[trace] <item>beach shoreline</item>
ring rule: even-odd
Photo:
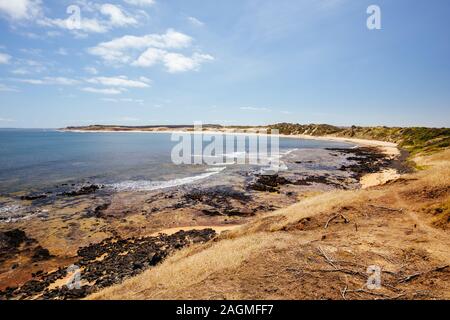
[[[400,151],[396,143],[377,140],[362,139],[356,138],[338,137],[329,135],[323,136],[301,135],[292,135],[279,134],[275,135],[281,138],[287,138],[311,140],[328,141],[351,143],[361,146],[370,147],[379,147],[386,155],[393,156],[400,155]],[[183,130],[84,130],[60,129],[56,131],[64,132],[85,133],[152,133],[156,134],[160,133],[171,134],[199,134],[216,135],[220,134],[231,135],[243,135],[250,136],[254,135],[261,136],[272,136],[271,134],[267,134],[256,132],[248,132],[228,130],[218,131],[210,130],[206,130],[199,132]]]
[[[134,239],[143,239],[143,244],[151,246],[156,242],[167,241],[172,244],[178,240],[187,245],[189,236],[205,241],[213,234],[221,235],[277,210],[285,209],[315,195],[341,190],[356,190],[382,180],[377,176],[365,182],[364,173],[377,174],[390,165],[392,153],[382,151],[381,147],[394,147],[388,143],[355,139],[340,139],[323,137],[276,135],[281,138],[317,140],[344,141],[359,148],[324,148],[306,153],[288,153],[290,171],[266,175],[255,169],[245,173],[233,168],[221,179],[168,189],[107,192],[100,185],[68,186],[70,190],[50,196],[43,194],[25,194],[16,200],[41,212],[27,219],[0,224],[0,232],[5,237],[15,236],[30,244],[30,248],[10,247],[6,262],[0,265],[0,296],[33,298],[42,294],[42,290],[29,285],[38,279],[48,285],[51,294],[46,297],[65,297],[65,292],[54,288],[53,278],[64,279],[63,271],[54,272],[55,267],[66,267],[68,262],[81,261],[87,265],[116,274],[119,280],[146,270],[150,266],[144,263],[137,271],[108,270],[118,263],[142,257],[124,255],[128,247],[135,248]],[[111,280],[104,278],[97,280],[96,285],[88,285],[76,297],[82,297],[108,286]],[[204,130],[202,134],[258,135],[258,133],[210,131]],[[146,133],[169,133],[188,134],[188,131],[173,130],[169,131],[142,131]],[[115,248],[105,264],[100,263],[111,246]],[[83,253],[96,254],[95,259],[87,261]],[[325,169],[317,169],[315,159],[325,165]],[[22,287],[7,293],[6,287]],[[88,131],[98,133],[109,133],[118,131]],[[40,259],[30,264],[28,259]],[[121,240],[119,247],[113,244]],[[86,276],[92,276],[88,268]]]
[[[375,140],[331,136],[293,135],[277,134],[276,136],[280,138],[298,139],[324,141],[340,142],[354,144],[360,147],[374,147],[381,151],[385,155],[391,159],[395,159],[400,157],[401,151],[397,143]],[[226,135],[265,136],[269,137],[274,135],[255,132],[248,132],[236,131],[231,129],[225,130],[207,130],[199,132],[183,130],[76,130],[64,129],[60,132],[93,133],[150,133],[181,134],[194,134],[217,135],[223,134]],[[360,181],[361,187],[363,189],[383,184],[400,178],[401,174],[396,170],[391,168],[389,169],[374,173],[370,173],[363,176]]]

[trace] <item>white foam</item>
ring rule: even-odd
[[[183,185],[190,184],[197,181],[202,180],[219,173],[227,167],[219,167],[217,168],[211,168],[207,169],[204,173],[194,176],[183,178],[175,179],[167,181],[150,181],[146,180],[130,181],[124,181],[119,183],[108,185],[112,188],[117,191],[150,191],[168,188],[175,187]]]
[[[12,223],[20,221],[29,219],[36,216],[40,216],[38,215],[44,212],[42,211],[30,211],[30,207],[26,207],[16,204],[11,204],[0,207],[0,223]]]

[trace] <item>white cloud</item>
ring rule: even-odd
[[[127,3],[132,5],[141,6],[150,6],[155,4],[155,0],[123,0]]]
[[[62,29],[71,30],[75,32],[79,32],[81,31],[85,32],[98,33],[104,33],[109,30],[108,26],[103,23],[103,22],[93,18],[82,18],[78,27],[74,28],[73,24],[69,18],[65,19],[58,19],[45,18],[38,20],[38,24],[42,26],[53,27],[58,27]]]
[[[8,118],[1,118],[0,116],[0,122],[15,122],[15,120]]]
[[[132,63],[133,66],[148,67],[152,66],[161,61],[167,53],[168,52],[160,49],[153,48],[149,48],[139,56],[137,60]]]
[[[272,110],[268,108],[252,107],[242,107],[239,109],[249,111],[262,111],[269,112]]]
[[[79,81],[78,80],[62,77],[45,77],[41,79],[16,79],[16,81],[36,85],[74,85],[79,83]]]
[[[134,103],[142,105],[144,104],[144,100],[140,99],[126,98],[122,98],[118,99],[114,98],[102,98],[101,101],[114,103],[118,103],[122,102],[127,103]]]
[[[187,18],[190,23],[195,26],[200,27],[204,26],[204,23],[198,19],[194,17],[189,17]]]
[[[100,8],[100,12],[104,15],[109,16],[111,26],[119,26],[134,25],[138,23],[138,22],[134,17],[126,15],[122,10],[121,8],[115,5],[109,4],[103,4]]]
[[[192,57],[190,57],[177,53],[173,53],[165,51],[160,49],[150,48],[145,51],[137,60],[132,63],[133,66],[145,67],[149,67],[154,65],[160,62],[162,62],[167,69],[168,72],[172,73],[183,72],[193,70],[197,70],[203,62],[215,60],[212,56],[204,54],[194,53]]]
[[[59,48],[56,52],[57,54],[65,56],[66,55],[68,55],[68,53],[67,49],[63,48]]]
[[[192,42],[192,38],[189,36],[169,28],[164,34],[150,34],[143,36],[135,36],[127,35],[107,42],[103,42],[94,47],[88,49],[88,53],[101,57],[104,61],[126,63],[132,61],[131,52],[129,51],[143,50],[150,48],[169,49],[167,48],[176,49],[185,48],[190,46]]]
[[[86,87],[82,89],[82,90],[86,92],[102,94],[109,95],[117,95],[122,93],[123,91],[123,89],[112,88],[108,88],[102,89],[90,87]]]
[[[41,0],[0,0],[0,13],[2,13],[11,19],[16,20],[29,20],[39,16],[42,12],[41,4]]]
[[[172,73],[183,72],[193,70],[197,70],[202,63],[206,61],[211,61],[215,59],[212,56],[204,54],[195,53],[192,57],[187,57],[181,54],[175,53],[169,53],[164,56],[164,64],[169,72]]]
[[[11,58],[11,56],[7,54],[1,53],[0,54],[0,64],[8,64]]]
[[[94,75],[98,74],[98,70],[94,67],[85,67],[84,70],[89,73]]]
[[[41,62],[35,60],[29,59],[16,59],[15,63],[16,69],[10,72],[14,73],[12,74],[20,75],[24,75],[34,73],[39,73],[43,72],[47,70],[47,67]]]
[[[18,68],[18,69],[13,70],[10,72],[16,75],[24,75],[31,74],[29,73],[31,72],[26,69],[22,68]]]
[[[10,87],[0,83],[0,92],[18,92],[18,90],[16,88]]]
[[[125,76],[119,76],[117,77],[97,77],[89,79],[87,79],[87,82],[94,84],[99,84],[104,86],[115,87],[120,87],[141,88],[145,88],[150,87],[149,83],[149,79],[145,78],[141,78],[140,80],[133,80],[129,79]],[[142,81],[142,79],[144,79],[147,81]]]
[[[79,25],[74,24],[73,18],[69,17],[65,19],[44,17],[36,22],[42,26],[59,28],[72,31],[73,34],[78,37],[87,37],[83,32],[88,33],[104,33],[115,27],[122,27],[132,25],[136,25],[138,22],[138,17],[134,17],[127,13],[119,6],[107,3],[102,5],[90,2],[82,1],[78,1],[77,4],[81,6],[81,13],[90,12],[91,16],[87,18],[82,14],[80,18]],[[108,19],[101,18],[101,15],[108,17]]]

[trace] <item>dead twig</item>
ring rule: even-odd
[[[346,300],[346,296],[345,295],[347,291],[348,287],[347,284],[341,291],[341,295],[344,300]]]
[[[443,265],[445,266],[440,266],[438,267],[427,271],[415,273],[407,276],[398,281],[400,282],[398,283],[403,283],[408,282],[416,278],[429,273],[435,272],[439,272],[449,267],[449,265]]]
[[[403,208],[397,209],[388,207],[372,205],[372,204],[367,205],[374,208],[390,211],[397,212],[403,212]]]
[[[344,223],[348,224],[347,223],[350,221],[342,214],[337,214],[329,218],[324,227],[326,230],[328,227],[330,222],[339,217],[342,217],[344,219]]]
[[[329,258],[322,248],[319,245],[318,249],[319,253],[324,257],[328,264],[330,264],[333,268],[337,270],[338,269],[340,269],[335,265],[333,260]]]

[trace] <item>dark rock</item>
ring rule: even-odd
[[[86,213],[86,217],[92,217],[101,218],[103,215],[103,211],[107,210],[109,208],[110,204],[111,203],[105,203],[95,207],[94,210],[90,210]]]
[[[22,200],[26,200],[31,201],[41,199],[47,198],[47,195],[45,194],[30,194],[32,195],[28,195],[22,196],[19,198]]]
[[[267,192],[279,192],[279,186],[281,185],[292,184],[290,183],[292,182],[285,178],[278,175],[278,174],[275,174],[271,175],[257,175],[257,177],[256,181],[248,186],[248,188],[256,191]]]
[[[47,260],[53,257],[49,252],[49,250],[41,247],[42,246],[37,246],[39,247],[35,248],[34,253],[32,257],[32,261],[35,262]]]
[[[26,235],[24,231],[18,229],[14,229],[14,230],[4,232],[0,232],[0,249],[4,249],[14,247],[12,248],[16,248],[20,246],[23,242],[29,241],[32,239],[29,239]]]
[[[100,186],[95,184],[91,184],[82,187],[76,190],[71,191],[62,193],[63,196],[73,197],[75,196],[86,195],[94,193],[102,187]]]

